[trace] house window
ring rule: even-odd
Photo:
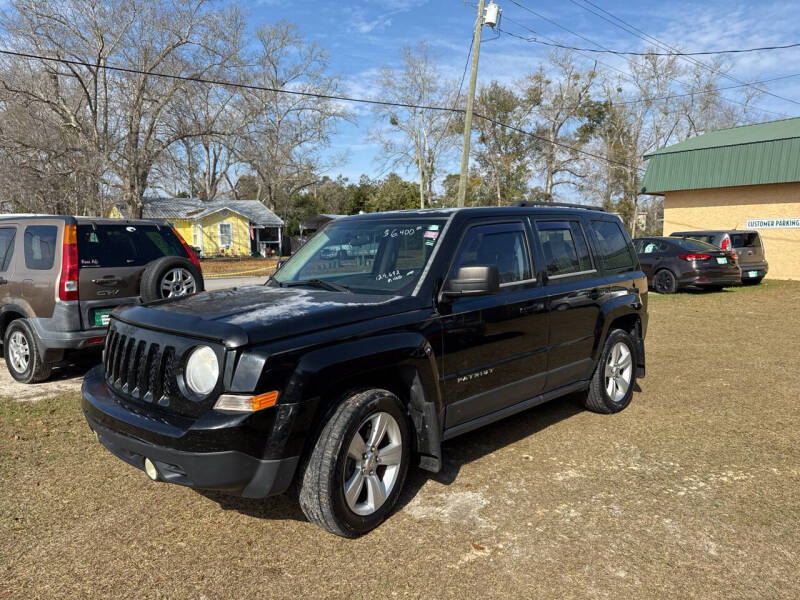
[[[221,248],[226,247],[231,247],[233,244],[233,228],[232,223],[219,223],[219,244]]]

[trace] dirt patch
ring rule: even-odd
[[[55,367],[52,375],[47,381],[35,384],[22,384],[13,379],[9,373],[4,360],[0,358],[0,398],[5,398],[20,402],[33,402],[72,392],[79,392],[83,377],[90,368],[100,362],[99,354],[95,353],[82,357],[79,362],[68,362]]]
[[[350,541],[327,535],[305,521],[293,500],[283,496],[260,501],[231,498],[153,482],[100,447],[81,416],[78,393],[63,394],[46,402],[0,402],[0,598],[284,598],[307,597],[344,598],[703,598],[800,598],[800,448],[798,444],[800,377],[796,359],[800,356],[800,283],[767,282],[756,288],[717,293],[651,297],[646,378],[629,409],[607,417],[585,412],[571,399],[555,401],[445,443],[443,472],[434,478],[416,469],[409,474],[403,505],[383,526],[362,539]]]
[[[264,276],[269,275],[275,271],[278,259],[274,258],[253,258],[231,259],[220,258],[218,259],[204,259],[200,261],[204,277],[211,278],[241,276]]]

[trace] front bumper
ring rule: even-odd
[[[250,498],[260,498],[284,492],[290,485],[299,460],[298,456],[264,459],[236,450],[223,448],[226,442],[236,438],[237,420],[229,421],[229,427],[205,431],[206,436],[214,434],[220,443],[210,444],[212,451],[177,449],[190,431],[164,419],[138,411],[130,410],[110,392],[104,380],[102,366],[87,373],[82,388],[82,409],[89,426],[97,435],[99,440],[111,453],[133,466],[143,470],[146,457],[155,464],[160,480],[199,489],[210,489]],[[164,442],[157,443],[152,440],[173,440],[172,444]],[[197,446],[196,440],[189,446]]]

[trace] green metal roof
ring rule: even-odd
[[[656,194],[668,191],[711,188],[800,181],[800,118],[794,118],[713,131],[662,149],[645,156],[648,161],[642,192]]]

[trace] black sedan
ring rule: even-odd
[[[650,287],[660,293],[674,293],[679,289],[687,287],[696,287],[717,290],[737,284],[741,281],[741,271],[736,253],[730,250],[725,250],[704,242],[688,238],[660,237],[635,238],[634,243],[643,270],[647,276]]]

